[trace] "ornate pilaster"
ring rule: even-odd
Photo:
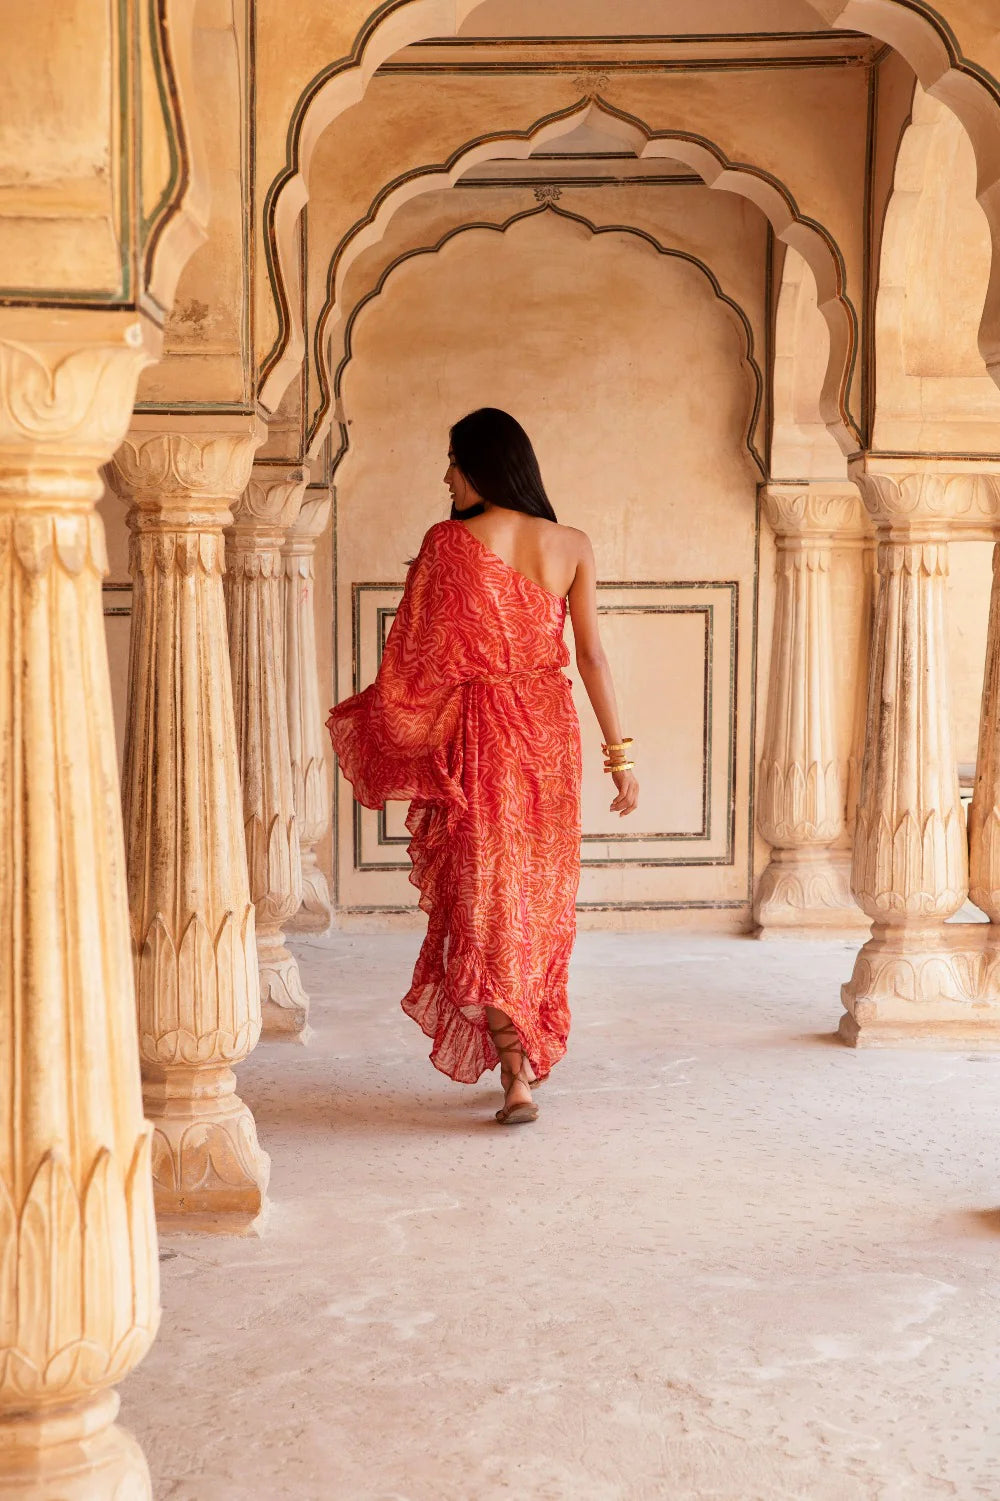
[[[302,898],[302,873],[289,744],[284,662],[281,549],[287,531],[299,513],[306,483],[300,473],[276,477],[265,468],[255,472],[234,510],[234,523],[227,531],[227,591],[231,666],[243,795],[243,816],[251,896],[255,904],[264,1033],[307,1040],[308,999],[302,987],[297,963],[284,944],[284,926],[299,908]]]
[[[330,742],[324,728],[318,682],[314,604],[314,560],[316,543],[330,519],[332,499],[329,490],[310,487],[282,546],[285,641],[285,660],[289,739],[295,812],[298,820],[302,863],[302,905],[286,926],[294,931],[325,931],[331,920],[331,901],[326,879],[316,861],[315,846],[328,830],[332,816],[330,779],[323,747]]]
[[[869,535],[864,540],[861,555],[861,589],[859,601],[860,625],[854,678],[855,692],[852,719],[853,732],[848,760],[846,812],[847,867],[849,876],[866,735],[868,689],[874,607],[877,590],[877,541]]]
[[[993,571],[974,792],[969,817],[970,899],[991,919],[985,939],[980,985],[980,1001],[995,1007],[1000,1006],[1000,543],[996,543],[993,554]],[[997,497],[1000,502],[1000,479],[997,475]]]
[[[1000,1010],[978,1002],[979,947],[967,928],[943,926],[965,900],[968,883],[966,832],[960,799],[951,720],[946,619],[948,540],[956,525],[974,525],[994,502],[980,475],[948,472],[916,458],[903,462],[867,456],[851,467],[878,532],[878,572],[864,756],[856,819],[852,881],[857,900],[873,920],[872,936],[858,955],[851,981],[842,988],[841,1038],[853,1045],[934,1044],[950,1040],[963,1044],[1000,1025]]]
[[[767,714],[757,790],[758,830],[772,847],[772,856],[758,883],[754,911],[760,935],[852,926],[863,920],[851,894],[844,865],[831,850],[844,831],[845,785],[837,747],[830,575],[832,546],[837,537],[861,535],[863,511],[854,485],[818,482],[807,485],[768,485],[762,492],[763,505],[776,537],[776,593]]]
[[[150,1495],[148,1470],[136,1443],[112,1425],[119,1405],[114,1386],[144,1356],[159,1321],[158,1271],[150,1171],[151,1131],[142,1114],[121,818],[101,596],[106,568],[103,527],[93,508],[103,489],[98,472],[128,427],[138,373],[149,357],[145,327],[135,315],[0,313],[0,871],[0,1495],[74,1498]]]
[[[1000,924],[1000,542],[994,546],[992,583],[974,792],[969,816],[970,898],[989,918],[992,925]]]
[[[133,604],[123,790],[130,907],[145,1108],[153,1124],[153,1171],[156,1206],[160,1215],[210,1217],[216,1226],[242,1226],[262,1210],[270,1163],[259,1147],[252,1113],[236,1094],[232,1066],[247,1056],[259,1037],[261,1023],[253,909],[249,895],[223,589],[224,527],[245,484],[264,428],[253,419],[219,419],[211,429],[175,418],[137,417],[110,468],[112,483],[128,507]]]

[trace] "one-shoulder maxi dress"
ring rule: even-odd
[[[445,521],[430,528],[412,565],[374,684],[332,709],[327,723],[339,763],[363,806],[379,809],[387,800],[409,800],[411,877],[429,924],[403,1008],[433,1041],[431,1061],[454,1080],[472,1083],[499,1061],[486,1021],[485,1007],[495,1006],[512,1018],[534,1071],[543,1077],[565,1053],[570,1021],[567,988],[580,866],[580,734],[566,669],[570,657],[563,637],[567,602],[505,563],[458,521]]]

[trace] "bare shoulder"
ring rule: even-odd
[[[552,522],[545,522],[548,529],[547,551],[557,559],[560,572],[560,587],[558,592],[568,592],[576,585],[591,577],[593,572],[593,551],[587,534],[579,528]]]
[[[579,553],[589,548],[589,540],[586,534],[580,529],[543,518],[534,518],[529,519],[539,536],[543,538],[550,544],[562,548],[567,553]]]
[[[578,562],[583,562],[593,557],[593,549],[588,535],[580,529],[571,526],[559,525],[558,530],[562,535],[562,543],[565,548],[567,555],[571,556]]]
[[[593,550],[592,549],[589,537],[583,530],[573,527],[561,525],[559,529],[563,532],[576,548],[584,552]]]

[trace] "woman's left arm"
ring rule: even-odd
[[[590,539],[580,532],[581,549],[575,577],[568,596],[576,649],[576,664],[606,744],[621,744],[622,732],[611,670],[600,639],[596,587],[596,566]],[[632,770],[611,772],[618,793],[610,806],[612,811],[624,816],[634,811],[638,803],[639,785]]]

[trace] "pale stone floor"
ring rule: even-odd
[[[496,1085],[456,1086],[429,1067],[424,1038],[398,1008],[417,935],[341,936],[299,948],[317,1030],[312,1046],[262,1044],[240,1075],[273,1161],[271,1221],[262,1239],[168,1237],[162,1242],[164,1320],[154,1351],[123,1388],[123,1421],[145,1445],[158,1501],[499,1501],[510,1496],[540,1501],[846,1501],[1000,1497],[1000,1055],[847,1051],[832,1040],[852,946],[658,935],[583,934],[573,981],[575,1024],[569,1057],[541,1092],[538,1125],[504,1130],[492,1124]]]

